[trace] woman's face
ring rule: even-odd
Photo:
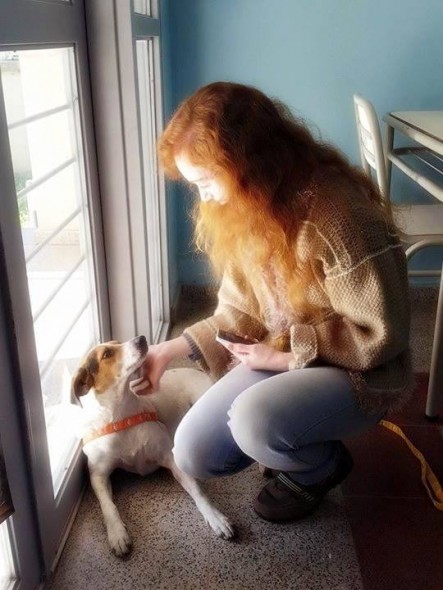
[[[175,161],[178,169],[184,178],[190,183],[195,185],[198,189],[202,201],[207,202],[212,200],[220,204],[225,204],[229,200],[223,187],[212,173],[201,167],[195,166],[188,160],[186,156],[181,155],[176,157]]]

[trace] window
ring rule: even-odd
[[[70,390],[71,377],[81,357],[99,339],[91,242],[89,225],[81,135],[78,114],[78,98],[72,48],[56,48],[0,53],[1,70],[20,221],[25,257],[48,441],[49,454],[55,496],[58,491],[78,441],[69,425],[72,421]]]

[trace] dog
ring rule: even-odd
[[[72,392],[81,403],[85,417],[83,424],[87,434],[83,438],[83,450],[87,457],[91,485],[100,504],[106,528],[109,545],[118,557],[129,553],[132,544],[128,532],[112,499],[110,475],[117,467],[142,475],[150,474],[160,467],[167,467],[179,483],[189,493],[205,520],[218,536],[225,539],[234,538],[235,530],[229,519],[213,506],[195,479],[181,471],[174,462],[172,451],[175,430],[188,409],[196,402],[212,383],[206,374],[195,369],[172,369],[165,372],[161,380],[158,392],[141,395],[147,384],[138,374],[148,352],[148,346],[145,336],[139,336],[124,343],[113,341],[98,345],[91,349],[72,378]]]

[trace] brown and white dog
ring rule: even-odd
[[[101,506],[110,546],[119,557],[130,551],[131,540],[112,498],[110,475],[117,467],[143,475],[151,473],[161,466],[170,469],[175,478],[191,496],[205,520],[218,536],[228,540],[234,536],[234,528],[228,519],[213,506],[195,479],[182,472],[175,464],[172,452],[174,433],[180,421],[188,410],[208,388],[211,384],[209,377],[196,369],[173,369],[166,371],[162,378],[159,391],[146,395],[136,394],[146,385],[137,373],[146,357],[148,346],[145,336],[140,336],[125,343],[114,341],[95,346],[86,356],[73,378],[72,384],[73,392],[77,398],[81,397],[85,415],[84,425],[87,433],[84,439],[84,451],[87,456],[91,484]]]

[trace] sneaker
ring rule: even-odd
[[[295,482],[287,473],[282,472],[263,487],[253,504],[254,511],[262,518],[272,522],[288,522],[302,518],[316,509],[325,495],[347,477],[353,468],[353,460],[348,450],[343,444],[340,449],[336,471],[320,483],[308,486]]]

